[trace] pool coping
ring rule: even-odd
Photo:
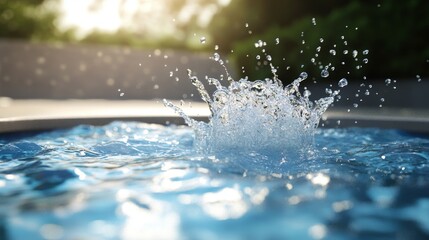
[[[46,130],[72,127],[80,124],[101,125],[107,124],[113,121],[136,121],[159,124],[184,124],[183,119],[176,113],[163,105],[162,100],[46,100],[42,99],[22,100],[0,99],[0,133]],[[414,132],[429,133],[429,111],[420,109],[380,108],[361,108],[350,110],[343,108],[331,108],[325,113],[319,126],[331,128],[342,127],[365,127],[397,129]],[[206,104],[201,102],[188,102],[172,101],[177,105],[181,105],[189,116],[198,120],[207,120],[210,112]]]

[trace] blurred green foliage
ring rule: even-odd
[[[361,78],[365,76],[369,79],[377,79],[389,77],[402,78],[414,78],[418,74],[428,77],[429,73],[429,14],[429,0],[412,0],[406,1],[384,0],[378,3],[371,1],[313,1],[309,0],[295,1],[290,0],[278,1],[233,0],[230,5],[216,16],[210,28],[215,42],[220,44],[223,50],[231,49],[235,52],[231,56],[237,66],[244,67],[242,77],[247,76],[251,79],[259,79],[271,76],[269,62],[266,55],[271,55],[273,65],[278,67],[277,73],[280,79],[289,82],[298,77],[301,72],[305,71],[314,79],[321,79],[321,71],[327,67],[330,74],[329,79],[337,81],[343,77],[350,79]],[[255,44],[259,40],[266,41],[266,46],[255,48]],[[353,50],[357,50],[357,58],[353,57]],[[369,50],[368,54],[364,56],[364,50]],[[280,40],[276,45],[276,38]]]
[[[0,0],[0,37],[7,38],[29,39],[36,41],[49,41],[68,40],[72,40],[74,35],[72,30],[64,32],[61,32],[56,28],[55,23],[58,17],[58,13],[52,10],[40,7],[46,1],[42,0],[22,0],[16,1],[4,0]]]

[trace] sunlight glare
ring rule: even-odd
[[[205,29],[219,10],[230,3],[230,0],[214,0],[211,2],[205,2],[198,0],[189,0],[184,2],[179,8],[175,9],[169,7],[174,0],[90,0],[84,1],[60,0],[59,6],[61,14],[58,26],[64,30],[71,28],[75,28],[77,37],[81,39],[95,31],[107,33],[114,33],[122,29],[126,31],[148,36],[153,39],[166,37],[183,38],[183,26],[190,24]]]

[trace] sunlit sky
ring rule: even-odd
[[[180,9],[173,10],[168,5],[176,0],[88,0],[84,1],[68,0],[60,0],[60,9],[62,13],[59,26],[65,29],[71,27],[76,28],[78,36],[83,37],[87,34],[95,30],[106,32],[116,32],[119,28],[124,28],[130,31],[153,35],[153,37],[178,34],[177,30],[177,26],[186,24],[195,19],[197,25],[203,28],[207,26],[215,13],[223,6],[229,5],[230,0],[214,0],[210,3],[203,4],[201,0],[186,0],[186,4]]]

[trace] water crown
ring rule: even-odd
[[[310,93],[307,89],[301,94],[299,87],[301,82],[309,76],[304,72],[289,85],[284,86],[276,75],[276,69],[271,65],[273,77],[262,80],[250,81],[246,78],[234,81],[217,52],[212,59],[220,63],[224,68],[227,74],[227,86],[223,85],[217,78],[207,78],[208,85],[215,85],[216,89],[211,96],[205,88],[203,83],[188,69],[188,75],[192,83],[196,87],[202,98],[209,106],[211,113],[208,122],[197,121],[189,117],[178,107],[164,99],[164,104],[172,109],[183,117],[185,121],[195,132],[195,140],[194,144],[197,150],[203,153],[223,153],[227,152],[246,153],[254,153],[279,156],[284,159],[305,152],[311,148],[316,128],[322,115],[333,101],[339,91],[335,91],[328,96],[314,101],[309,100]]]

